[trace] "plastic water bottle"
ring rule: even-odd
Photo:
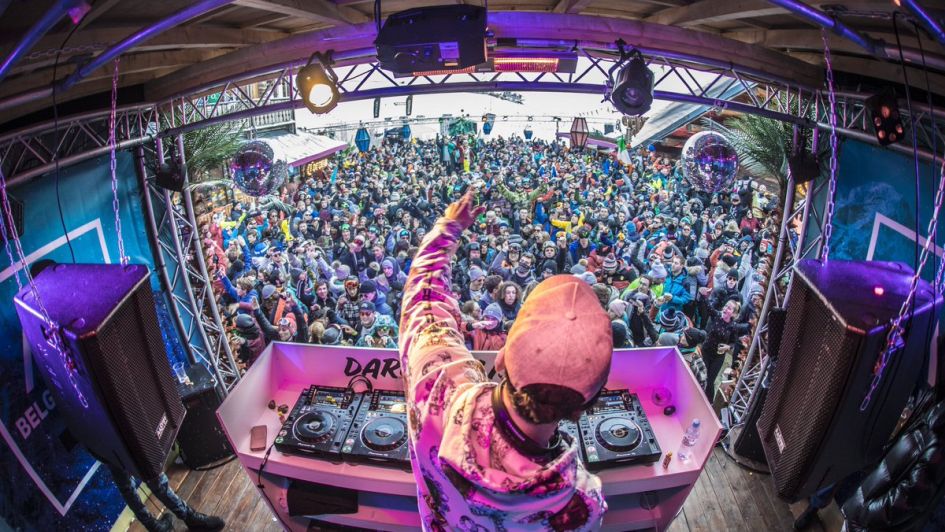
[[[690,426],[686,431],[684,435],[679,449],[677,453],[677,457],[681,462],[688,463],[692,460],[693,456],[692,448],[694,447],[701,433],[701,421],[697,418],[692,421]]]

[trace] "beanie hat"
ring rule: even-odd
[[[547,272],[554,274],[558,274],[558,270],[557,265],[554,260],[547,260],[542,264],[541,271],[542,273]]]
[[[737,259],[731,254],[726,254],[721,257],[721,261],[731,268],[732,267],[736,266],[737,262]]]
[[[693,347],[700,344],[706,340],[707,336],[706,332],[700,329],[693,327],[689,327],[684,330],[683,334],[686,339],[687,346]]]
[[[580,275],[586,272],[586,267],[580,264],[575,264],[570,268],[570,273],[574,275]]]
[[[291,268],[290,271],[290,275],[293,281],[294,282],[298,282],[303,272],[304,271],[300,268]]]
[[[276,287],[270,284],[266,284],[261,291],[262,300],[266,300],[273,296],[276,291]]]
[[[679,339],[679,334],[675,333],[668,332],[664,332],[659,335],[657,340],[656,345],[661,346],[677,346]]]
[[[651,269],[647,272],[647,276],[654,280],[663,280],[667,277],[667,273],[666,269],[661,262],[656,262],[652,264]]]
[[[614,320],[611,322],[611,326],[613,341],[613,348],[619,348],[626,347],[629,334],[626,324],[621,320]]]
[[[500,306],[496,303],[491,303],[483,310],[482,315],[485,318],[492,318],[501,322],[504,317]]]
[[[612,313],[619,315],[623,315],[626,311],[627,307],[629,306],[629,302],[625,301],[621,299],[615,299],[609,303],[608,308]]]
[[[587,400],[597,394],[606,382],[610,371],[613,343],[611,323],[590,286],[569,275],[558,275],[539,283],[525,301],[508,335],[502,354],[510,383],[519,390],[531,384],[549,384],[567,387],[578,392]],[[575,365],[573,353],[580,353],[580,365]]]
[[[597,283],[596,277],[592,272],[584,272],[577,276],[584,281],[589,285],[593,285]]]
[[[615,272],[618,266],[618,263],[616,258],[613,254],[609,254],[604,260],[602,266],[603,270],[609,273]]]
[[[669,307],[661,311],[659,315],[659,321],[661,326],[666,330],[672,332],[682,329],[686,322],[684,317],[681,313],[677,312],[675,308]]]
[[[469,276],[470,282],[472,282],[485,277],[485,272],[480,268],[476,266],[472,266],[469,270]]]
[[[737,281],[739,277],[739,272],[735,269],[730,269],[727,274],[726,277],[729,279],[735,280]]]
[[[360,291],[362,294],[369,293],[373,293],[377,290],[375,281],[369,279],[364,281],[360,283]]]
[[[236,327],[242,331],[249,331],[255,328],[255,321],[251,315],[245,314],[239,314],[236,318],[235,323]]]
[[[326,328],[321,338],[322,344],[327,345],[337,345],[341,342],[342,333],[340,329],[333,325]]]

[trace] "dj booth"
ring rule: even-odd
[[[332,524],[376,530],[416,530],[420,528],[415,481],[405,459],[406,415],[397,395],[403,389],[397,351],[376,349],[331,347],[274,342],[267,348],[216,412],[244,470],[287,530],[303,531],[311,524]],[[582,439],[582,457],[602,480],[608,508],[603,530],[665,529],[680,509],[708,459],[722,428],[693,375],[675,348],[615,350],[606,397],[624,411],[595,410],[565,429]],[[675,459],[685,431],[695,417],[702,421],[702,431],[689,462]],[[595,441],[593,426],[610,428],[607,438],[633,439],[630,446],[614,447],[614,441]],[[492,377],[495,353],[475,353]],[[360,392],[366,388],[362,376],[373,385],[374,393],[354,393],[348,386]],[[375,440],[364,440],[368,426]],[[627,436],[626,425],[640,428]],[[255,442],[250,441],[254,426],[257,430]],[[674,457],[665,465],[666,452]]]

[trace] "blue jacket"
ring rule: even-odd
[[[688,275],[687,271],[684,267],[680,273],[675,275],[669,269],[668,274],[664,284],[663,292],[664,296],[668,294],[672,295],[672,299],[668,302],[664,304],[662,308],[672,308],[681,312],[683,306],[693,299],[691,290],[693,280]]]

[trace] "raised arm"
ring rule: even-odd
[[[414,259],[405,285],[399,339],[399,349],[408,400],[423,409],[431,391],[424,384],[427,379],[436,379],[441,371],[454,386],[464,379],[468,381],[470,376],[464,367],[470,362],[482,372],[481,366],[473,358],[465,346],[463,336],[457,321],[460,311],[450,289],[450,261],[456,249],[459,237],[484,207],[474,208],[472,195],[468,193],[448,207],[444,216],[440,218],[422,242]],[[442,404],[448,404],[450,397],[442,397]]]

